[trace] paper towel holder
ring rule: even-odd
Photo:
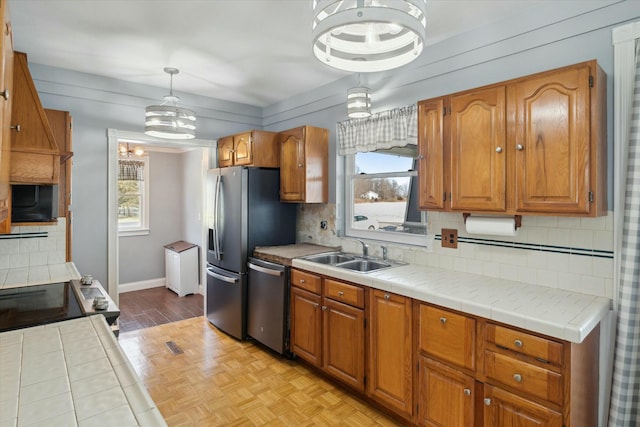
[[[515,229],[517,229],[521,227],[522,219],[522,215],[514,215],[515,225]],[[471,216],[471,213],[463,213],[464,224],[465,223],[466,225],[466,222],[467,218]]]

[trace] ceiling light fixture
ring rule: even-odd
[[[175,68],[167,67],[163,70],[170,75],[170,90],[169,95],[164,96],[164,102],[160,105],[151,105],[146,108],[145,130],[145,134],[156,137],[172,139],[191,139],[195,138],[195,124],[196,120],[195,113],[191,110],[179,107],[178,105],[179,97],[175,96],[172,89],[173,75],[178,74],[179,70]]]
[[[341,70],[356,72],[376,72],[396,68],[411,62],[419,56],[424,46],[426,22],[426,0],[314,0],[313,5],[314,16],[312,34],[314,55],[325,64]]]
[[[136,156],[143,156],[145,153],[143,148],[139,146],[135,146],[134,148],[130,148],[129,143],[127,142],[123,144],[119,144],[118,148],[118,152],[121,157],[128,157],[132,154]]]
[[[361,85],[360,80],[360,75],[358,75],[358,86],[347,90],[347,110],[349,118],[366,118],[371,116],[371,92],[369,88]]]

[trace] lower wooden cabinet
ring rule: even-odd
[[[563,417],[560,413],[539,404],[533,402],[501,389],[490,385],[485,385],[483,402],[484,408],[484,427],[563,427]]]
[[[406,297],[379,290],[369,290],[369,379],[367,387],[367,392],[371,397],[397,412],[406,416],[413,416],[413,384],[412,317],[411,298]]]
[[[320,367],[322,364],[322,312],[320,306],[321,300],[321,296],[296,287],[292,285],[291,292],[290,306],[291,328],[291,348],[292,352],[313,365]]]

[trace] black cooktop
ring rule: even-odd
[[[17,329],[82,317],[83,315],[70,282],[48,284],[4,289],[0,289],[0,332],[10,330]]]

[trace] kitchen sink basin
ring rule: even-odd
[[[353,254],[348,254],[340,252],[333,253],[327,253],[308,256],[301,258],[305,260],[335,267],[363,273],[369,272],[404,264],[396,262],[361,256]]]

